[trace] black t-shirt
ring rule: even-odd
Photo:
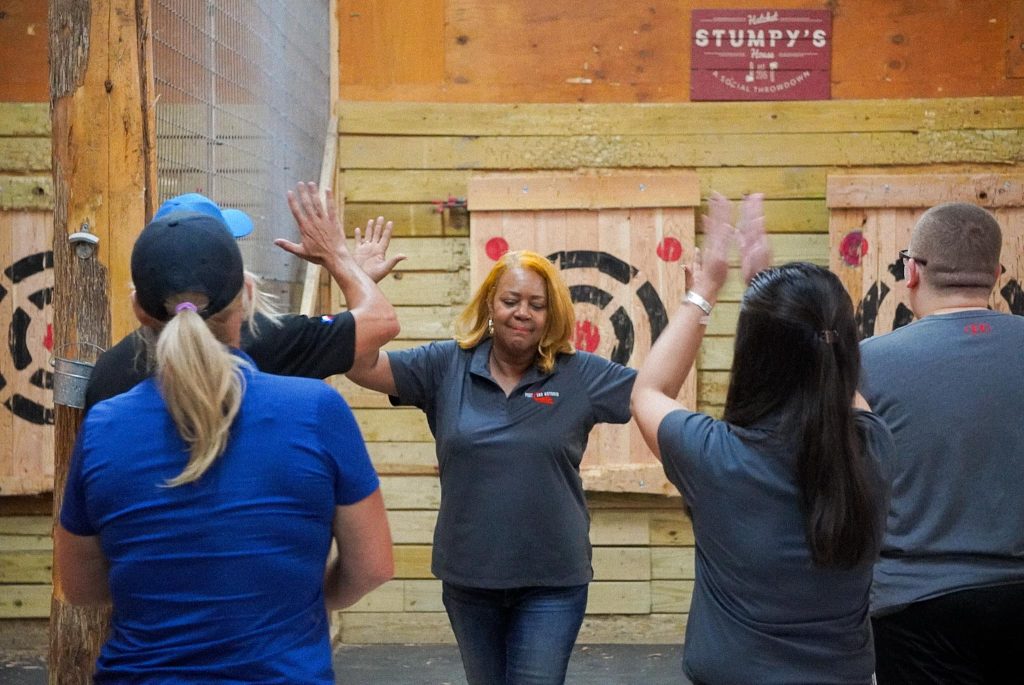
[[[348,372],[353,364],[355,348],[355,321],[350,312],[342,312],[332,319],[294,315],[280,317],[278,326],[261,314],[255,315],[259,336],[253,336],[247,325],[242,326],[241,349],[249,355],[261,371],[272,374],[316,378],[323,378]],[[150,375],[145,352],[145,344],[137,331],[127,336],[100,356],[93,370],[86,390],[85,407],[86,412],[96,403],[126,392]]]

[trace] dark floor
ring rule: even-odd
[[[452,645],[384,645],[362,646],[342,645],[335,649],[334,660],[337,683],[348,685],[466,685],[457,648]],[[687,683],[681,672],[681,645],[578,645],[575,649],[569,667],[566,685],[651,685]],[[48,681],[46,666],[47,635],[45,621],[0,621],[0,685],[46,685]]]

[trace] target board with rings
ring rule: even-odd
[[[39,493],[52,489],[53,469],[53,435],[52,368],[50,364],[53,348],[52,303],[54,277],[52,243],[52,215],[48,212],[0,212],[0,331],[4,343],[0,349],[0,495]]]
[[[976,175],[922,174],[911,176],[832,176],[828,183],[828,201],[830,208],[830,267],[844,282],[854,302],[860,337],[864,338],[886,333],[914,320],[904,285],[904,267],[898,251],[908,247],[914,225],[927,209],[942,202],[961,201],[983,206],[995,215],[1002,229],[1001,273],[989,300],[989,308],[1024,316],[1024,175]]]
[[[525,249],[540,253],[557,266],[570,291],[575,311],[574,343],[577,348],[635,368],[640,365],[683,297],[685,285],[683,265],[693,258],[694,226],[699,194],[696,177],[692,172],[633,171],[601,174],[569,173],[493,174],[471,178],[469,191],[472,288],[476,289],[498,258],[508,251]],[[670,494],[674,491],[633,423],[622,425],[599,424],[592,432],[581,470],[587,489]],[[692,408],[696,400],[696,373],[691,373],[679,397]]]

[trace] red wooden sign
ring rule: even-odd
[[[692,10],[691,100],[817,100],[830,98],[831,12],[827,10]]]

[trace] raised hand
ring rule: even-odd
[[[355,248],[352,253],[357,265],[375,282],[379,282],[393,270],[397,263],[405,259],[406,255],[400,254],[388,258],[387,253],[393,229],[393,222],[387,221],[381,216],[367,222],[365,233],[357,227],[355,231]]]
[[[741,268],[744,282],[749,284],[757,273],[769,267],[772,261],[772,253],[765,229],[765,221],[763,209],[763,193],[754,193],[744,198],[740,211],[740,218],[737,234],[741,259]]]
[[[287,195],[289,207],[295,220],[300,233],[301,243],[297,243],[281,238],[275,240],[274,244],[288,252],[312,263],[330,268],[335,261],[347,255],[346,238],[343,227],[337,219],[333,193],[329,188],[325,192],[326,201],[322,203],[319,197],[317,184],[312,182],[306,183],[299,182],[294,191],[289,191]]]
[[[696,253],[693,266],[692,289],[710,301],[714,300],[728,277],[728,261],[729,251],[734,239],[735,230],[731,221],[732,209],[730,201],[716,192],[708,198],[708,213],[702,217],[702,226],[705,237],[703,249]]]

